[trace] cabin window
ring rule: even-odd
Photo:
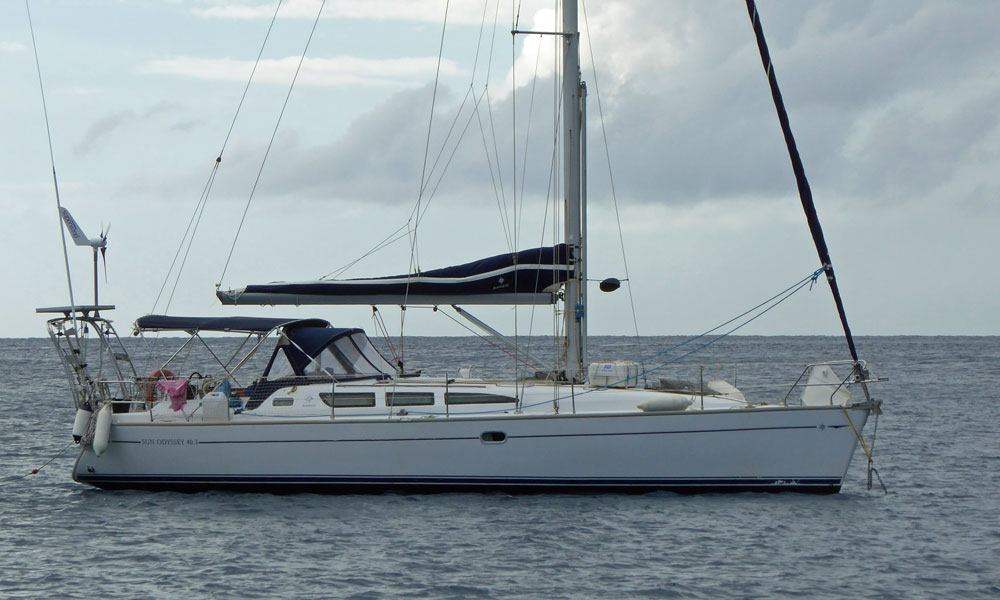
[[[294,398],[290,397],[282,397],[273,399],[272,404],[273,407],[286,407],[294,405]]]
[[[335,408],[360,407],[375,407],[375,392],[321,392],[319,395],[321,400],[328,406]]]
[[[387,406],[409,406],[434,405],[434,392],[386,392],[385,399]]]
[[[461,404],[483,404],[506,403],[512,403],[517,402],[515,398],[502,395],[485,393],[455,392],[448,392],[446,395],[446,403],[450,405]]]

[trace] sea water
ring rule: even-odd
[[[70,473],[77,449],[69,444],[74,411],[62,370],[47,339],[0,339],[0,598],[770,598],[774,597],[931,598],[1000,598],[1000,440],[997,433],[1000,374],[1000,337],[862,337],[857,345],[876,375],[890,380],[871,389],[884,403],[875,444],[875,463],[890,492],[866,488],[866,458],[859,448],[841,493],[833,496],[753,493],[685,496],[671,493],[570,495],[443,494],[439,495],[279,495],[212,492],[193,494],[98,490],[73,482]],[[767,387],[766,380],[791,384],[807,362],[846,355],[843,340],[823,337],[731,337],[671,364],[693,345],[671,350],[682,338],[603,338],[593,339],[592,360],[646,357],[645,368],[671,363],[653,376],[694,380],[719,376],[746,390],[749,397],[782,397],[782,387]],[[515,367],[511,357],[495,354],[478,338],[415,338],[402,348],[407,367],[442,375],[470,365],[474,375],[502,375]],[[185,368],[206,369],[203,356],[189,358]],[[523,341],[541,353],[552,341]],[[163,339],[160,350],[176,348],[180,340]],[[148,358],[135,353],[140,369]],[[864,430],[871,442],[874,421]]]

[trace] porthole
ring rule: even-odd
[[[506,434],[501,431],[486,431],[481,434],[481,441],[484,443],[501,443],[505,442],[506,438]]]

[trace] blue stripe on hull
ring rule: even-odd
[[[160,475],[128,476],[105,476],[79,473],[74,477],[77,481],[106,489],[138,489],[154,491],[187,491],[222,490],[279,493],[293,493],[304,492],[342,494],[396,492],[420,493],[473,492],[539,493],[557,492],[562,493],[644,493],[654,491],[671,491],[681,493],[728,493],[749,491],[830,494],[840,492],[841,479],[825,477],[614,479],[506,478],[444,477],[398,478],[354,476],[182,476]]]
[[[551,434],[508,434],[506,439],[544,439],[594,437],[616,437],[677,435],[711,433],[751,432],[789,430],[810,430],[817,429],[817,425],[802,425],[798,426],[779,426],[714,429],[703,429],[655,431],[611,432],[598,432]],[[219,440],[200,440],[198,445],[272,444],[352,443],[375,442],[410,442],[414,441],[429,442],[479,440],[477,435],[470,436],[373,438],[349,438],[285,439]],[[139,440],[112,439],[114,444],[142,444]],[[847,427],[847,425],[826,425],[830,429],[837,429]]]

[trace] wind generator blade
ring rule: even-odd
[[[108,283],[107,271],[106,260],[106,254],[107,246],[101,246],[100,249],[101,256],[104,273],[105,283]]]
[[[754,0],[745,0],[754,30],[764,69],[768,77],[772,96],[793,168],[801,201],[821,263],[824,268],[844,331],[852,359],[858,363],[858,356],[836,280],[832,264],[801,159],[791,130],[788,117],[777,81],[760,20]]]
[[[89,246],[90,242],[68,210],[63,207],[60,211],[65,227],[70,234],[75,244],[79,246]]]

